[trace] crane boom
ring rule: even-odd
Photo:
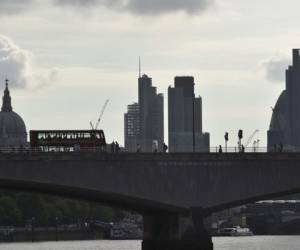
[[[247,147],[250,143],[257,132],[259,132],[259,131],[257,128],[251,135],[248,139],[246,143],[245,142],[245,147]]]
[[[103,116],[105,110],[108,104],[109,100],[107,99],[104,104],[101,110],[100,115],[95,126],[95,129],[96,131],[100,123]]]
[[[90,123],[91,129],[94,130],[94,127],[91,121]]]

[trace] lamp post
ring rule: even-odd
[[[243,152],[244,149],[243,148],[242,142],[241,141],[243,137],[243,130],[240,129],[238,132],[238,137],[239,139],[238,144],[239,148],[239,152]]]
[[[195,153],[195,94],[193,94],[192,101],[192,121],[193,137],[193,153]]]
[[[229,139],[228,136],[228,132],[225,132],[224,138],[225,140],[225,151],[227,154],[227,143]]]

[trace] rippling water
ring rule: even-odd
[[[213,249],[218,250],[300,250],[300,236],[255,236],[251,237],[218,237],[213,239],[215,248]],[[130,241],[112,241],[104,240],[102,241],[80,241],[58,242],[29,243],[18,243],[0,244],[0,250],[140,250],[141,246],[141,241],[134,240]]]
[[[254,236],[252,237],[226,237],[214,238],[214,242],[215,250],[300,250],[300,236]]]

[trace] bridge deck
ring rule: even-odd
[[[154,154],[140,153],[136,154],[130,153],[120,153],[116,154],[106,153],[44,153],[40,152],[34,153],[25,152],[23,153],[0,153],[0,186],[53,193],[93,200],[141,211],[151,211],[158,210],[187,212],[192,207],[202,207],[210,211],[215,211],[231,206],[279,195],[294,193],[300,191],[300,153],[198,153]]]

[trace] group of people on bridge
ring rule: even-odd
[[[158,151],[158,145],[157,141],[154,141],[152,145],[152,151],[153,153],[157,153]],[[163,141],[162,147],[162,151],[163,153],[167,153],[168,147]],[[136,152],[138,153],[142,152],[142,150],[140,144],[137,144],[136,148]]]

